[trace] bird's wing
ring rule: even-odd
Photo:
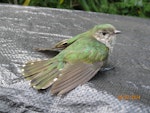
[[[68,40],[69,39],[65,39],[55,44],[54,47],[50,48],[35,48],[36,51],[41,52],[45,52],[49,51],[60,52],[68,46],[71,44],[67,42]]]
[[[50,48],[36,48],[35,50],[39,52],[44,52],[49,51],[60,52],[70,45],[70,44],[74,43],[72,42],[67,41],[70,39],[65,39],[55,44],[54,47]]]
[[[70,39],[65,39],[55,44],[55,47],[54,45],[53,49],[57,49],[62,50],[64,49],[72,43],[68,43],[68,40]]]
[[[54,49],[57,50],[55,49],[62,50],[64,49],[73,43],[77,40],[82,38],[85,37],[86,32],[81,34],[80,34],[74,37],[67,39],[65,39],[55,44],[56,45],[52,48]]]
[[[51,92],[53,94],[62,95],[73,89],[78,86],[83,84],[91,79],[99,70],[102,67],[103,63],[103,62],[94,63],[94,64],[83,63],[79,62],[81,63],[69,64],[62,70],[62,71],[58,80],[52,85]]]
[[[63,50],[70,45],[75,42],[79,39],[80,39],[86,36],[87,38],[88,34],[87,36],[88,32],[86,32],[81,34],[80,34],[74,37],[68,38],[70,39],[65,39],[57,43],[51,48],[36,48],[36,50],[41,52],[48,51],[54,51],[59,52]]]

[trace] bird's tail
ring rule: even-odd
[[[54,59],[50,59],[48,60],[43,60],[39,61],[29,62],[24,65],[22,70],[23,74],[23,75],[27,80],[31,80],[31,86],[32,86],[36,89],[45,89],[52,85],[57,79],[60,73],[59,68],[60,70],[63,66],[61,63]]]

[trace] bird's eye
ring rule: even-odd
[[[64,45],[64,46],[68,44],[66,43],[61,44]]]
[[[105,36],[107,33],[106,32],[102,32],[103,35]]]

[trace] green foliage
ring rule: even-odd
[[[7,1],[7,3],[24,5],[35,6],[47,7],[56,8],[72,9],[81,10],[97,12],[100,12],[112,14],[127,15],[131,16],[146,17],[150,18],[150,0],[5,0],[1,0],[1,2],[5,2]],[[29,1],[31,2],[26,2]]]

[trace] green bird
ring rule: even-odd
[[[49,59],[38,61],[29,62],[24,65],[22,71],[23,71],[23,75],[27,80],[31,80],[31,86],[36,89],[38,90],[43,89],[45,89],[51,86],[51,93],[53,94],[62,95],[68,92],[76,87],[85,83],[91,79],[102,67],[106,62],[109,54],[112,49],[112,45],[114,41],[116,36],[115,34],[119,33],[121,31],[116,30],[115,27],[110,24],[104,24],[100,25],[96,25],[91,29],[87,31],[72,38],[63,40],[55,45],[53,49],[57,49],[62,51],[59,53],[54,57]]]

